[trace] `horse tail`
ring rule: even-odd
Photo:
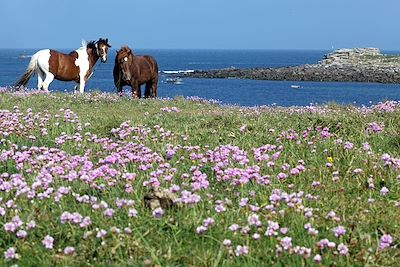
[[[37,64],[38,60],[38,53],[37,53],[32,56],[32,57],[25,72],[20,78],[19,80],[15,82],[14,87],[17,88],[25,87],[31,77],[37,69],[38,68]]]

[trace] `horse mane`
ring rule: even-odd
[[[129,56],[129,52],[132,56],[134,56],[133,51],[127,46],[122,46],[117,52],[115,59],[116,64],[121,58],[127,57]]]
[[[82,44],[80,48],[80,49],[89,48],[94,49],[92,50],[96,49],[96,44],[101,43],[103,43],[109,47],[111,47],[108,43],[108,39],[103,39],[101,38],[97,41],[91,41],[87,42],[84,40],[82,40]]]
[[[95,45],[96,41],[91,41],[86,44],[86,48],[96,49],[94,48],[96,48]]]

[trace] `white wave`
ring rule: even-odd
[[[176,74],[187,73],[191,73],[195,71],[193,70],[164,70],[166,71],[161,71],[165,74]]]

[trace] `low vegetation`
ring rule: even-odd
[[[370,107],[359,107],[334,105],[284,108],[276,107],[247,108],[223,106],[198,98],[182,99],[134,100],[113,95],[96,93],[81,95],[1,92],[0,97],[0,253],[4,265],[33,266],[110,266],[327,266],[397,266],[399,257],[400,177],[400,105],[390,100]]]

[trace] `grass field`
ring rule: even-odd
[[[0,255],[4,265],[33,266],[255,266],[398,266],[400,230],[400,105],[395,102],[386,102],[366,108],[330,104],[325,106],[283,108],[275,107],[252,108],[224,107],[197,98],[164,100],[134,100],[113,95],[94,93],[85,95],[24,93],[0,93]]]

